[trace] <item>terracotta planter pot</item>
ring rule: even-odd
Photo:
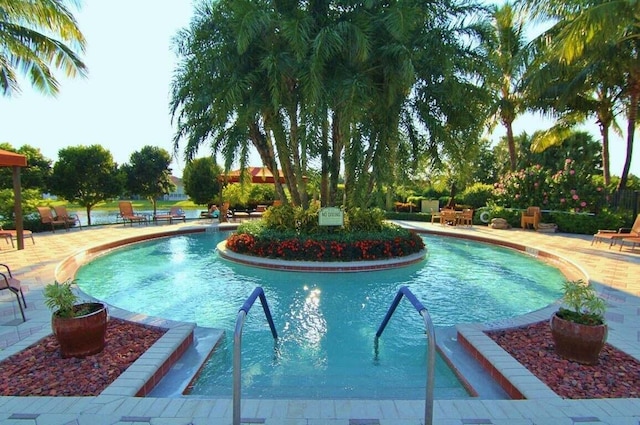
[[[555,312],[550,319],[551,332],[555,345],[555,350],[557,354],[566,359],[589,365],[597,364],[600,352],[606,342],[608,330],[607,325],[599,325],[595,326],[579,324],[560,318]]]
[[[61,356],[63,358],[76,357],[81,358],[99,353],[104,349],[105,343],[105,337],[108,319],[108,312],[106,306],[101,303],[86,303],[75,306],[76,309],[89,307],[90,313],[72,318],[61,318],[54,314],[52,318],[52,329],[55,336],[59,343]]]

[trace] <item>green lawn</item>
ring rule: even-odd
[[[157,210],[168,210],[174,206],[178,206],[185,210],[206,210],[206,206],[194,204],[191,200],[185,201],[157,201]],[[91,211],[119,211],[118,200],[110,202],[102,202],[93,207]],[[154,205],[148,200],[131,200],[134,210],[152,210]],[[68,202],[63,200],[64,201],[55,201],[50,203],[53,205],[65,205],[68,210],[85,210],[85,207],[78,204]]]

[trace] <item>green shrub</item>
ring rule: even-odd
[[[387,211],[385,214],[386,219],[393,220],[403,220],[412,221],[429,222],[431,219],[431,214],[423,212],[418,213],[398,212],[391,211]]]
[[[345,215],[345,231],[350,232],[366,232],[379,231],[383,230],[385,216],[385,212],[379,208],[374,208],[364,209],[357,207],[348,210]]]
[[[599,229],[607,229],[616,230],[622,227],[629,223],[629,219],[622,215],[603,210],[598,215],[588,214],[584,214],[572,212],[550,212],[550,221],[558,225],[558,230],[565,233],[584,234],[593,234],[597,233]]]
[[[474,222],[480,222],[484,224],[480,219],[480,215],[484,212],[488,212],[489,217],[488,222],[490,223],[491,219],[496,218],[502,218],[506,220],[512,227],[520,227],[521,210],[517,209],[507,208],[490,203],[488,206],[480,208],[480,209],[474,212]]]
[[[479,183],[476,183],[471,186],[465,189],[460,196],[461,202],[467,205],[475,210],[486,205],[488,201],[492,198],[493,186],[491,185]]]
[[[281,204],[283,205],[272,206],[263,213],[262,218],[265,227],[281,231],[295,231],[295,219],[296,213],[293,206],[289,204]]]

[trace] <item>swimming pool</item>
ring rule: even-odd
[[[243,339],[243,395],[252,398],[333,398],[419,399],[424,397],[426,349],[423,321],[408,302],[401,303],[381,338],[378,353],[374,352],[374,335],[399,287],[406,285],[428,309],[436,327],[447,327],[457,323],[490,322],[516,316],[545,307],[560,297],[563,277],[558,270],[521,253],[500,247],[451,238],[424,235],[429,254],[422,263],[400,269],[360,273],[332,274],[273,271],[248,267],[222,260],[216,255],[215,246],[227,233],[185,235],[136,244],[98,258],[79,270],[75,278],[83,291],[110,304],[127,310],[226,330],[228,335],[202,370],[201,377],[192,387],[192,394],[227,397],[231,394],[232,333],[238,309],[257,285],[264,288],[280,337],[275,346],[259,306],[254,307],[246,321]],[[439,358],[436,374],[436,398],[454,399],[469,396],[449,369]]]

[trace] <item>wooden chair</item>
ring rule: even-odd
[[[122,218],[125,225],[128,220],[132,226],[134,222],[147,224],[148,222],[147,217],[145,216],[134,213],[131,201],[120,201],[119,204],[120,213],[120,217]]]
[[[451,209],[443,208],[440,212],[440,224],[444,226],[445,225],[451,225],[455,226],[457,223],[457,215],[455,210]]]
[[[77,214],[71,214],[67,212],[66,206],[55,206],[53,207],[56,217],[56,219],[65,220],[68,226],[73,226],[77,225],[80,229],[82,228],[80,220]]]
[[[69,228],[67,220],[57,218],[53,215],[51,207],[37,207],[37,209],[41,219],[41,222],[46,225],[50,225],[53,233],[55,231],[55,226],[63,226],[68,232]]]
[[[436,220],[439,222],[440,222],[441,216],[440,211],[438,211],[434,208],[432,208],[430,209],[431,215],[431,224],[434,224]]]
[[[472,209],[465,209],[460,213],[458,215],[458,223],[459,225],[471,227],[473,224],[473,216],[474,210]]]
[[[0,290],[8,290],[16,296],[22,317],[26,323],[26,316],[25,318],[24,308],[28,308],[27,307],[23,292],[21,288],[20,280],[14,278],[8,265],[0,263],[0,266],[5,270],[0,272]],[[20,302],[22,298],[22,303]]]
[[[521,228],[526,229],[530,225],[536,230],[538,229],[538,225],[540,221],[541,217],[541,211],[539,207],[529,206],[526,211],[522,212],[521,217]]]

